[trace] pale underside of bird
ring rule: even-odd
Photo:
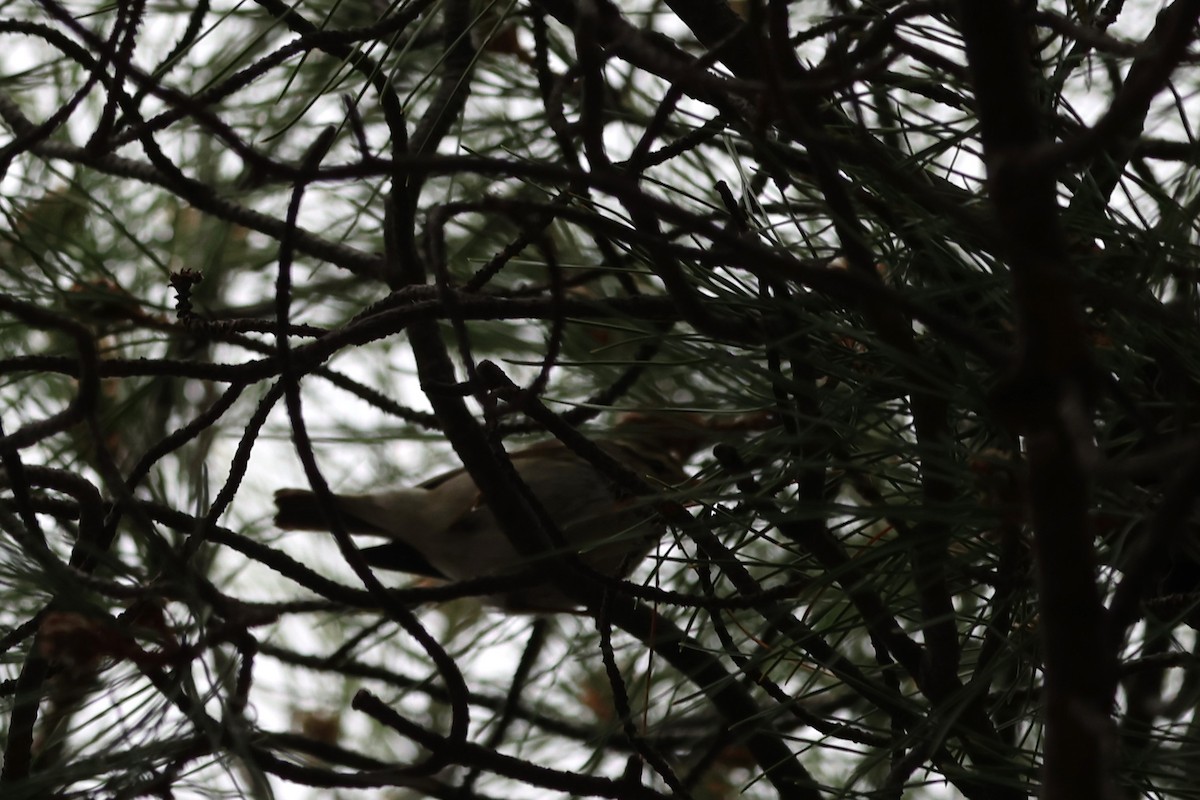
[[[573,610],[578,606],[552,580],[553,551],[532,556],[519,553],[497,522],[476,484],[464,469],[453,470],[414,487],[357,495],[335,495],[334,500],[341,525],[350,533],[385,537],[389,542],[361,550],[370,566],[453,581],[518,573],[529,582],[486,600],[504,610],[519,612],[556,612]],[[621,496],[601,472],[554,439],[513,452],[510,457],[517,472],[562,535],[563,551],[578,556],[583,564],[607,576],[623,577],[640,561],[663,535],[665,525],[653,508],[661,498]],[[682,484],[687,479],[676,454],[664,449],[647,453],[643,443],[602,442],[600,448],[654,486],[665,488]],[[278,511],[275,522],[282,530],[330,530],[316,496],[309,490],[283,489],[275,494]]]

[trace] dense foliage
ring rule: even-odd
[[[77,2],[0,3],[0,211],[0,635],[4,797],[550,797],[1023,798],[1198,797],[1200,379],[1197,3],[874,2],[523,0]],[[515,543],[535,548],[550,535],[503,453],[548,435],[583,454],[630,410],[691,424],[698,445],[683,485],[653,487],[615,469],[604,473],[630,502],[643,495],[669,531],[626,581],[605,580],[564,556],[547,577],[580,602],[581,614],[504,616],[479,601],[495,583],[440,584],[369,569],[347,535],[282,533],[271,524],[271,492],[285,485],[356,491],[411,484],[461,460]]]

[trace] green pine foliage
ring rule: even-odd
[[[41,2],[0,8],[0,707],[0,797],[283,797],[945,798],[1198,797],[1196,706],[1200,693],[1200,352],[1195,3],[1121,4],[675,2],[614,4],[607,0],[114,3]],[[546,534],[499,455],[538,438],[612,437],[629,411],[683,426],[692,446],[684,485],[640,487],[668,531],[623,582],[595,576],[567,557],[539,574],[579,600],[579,614],[504,616],[481,600],[490,590],[365,569],[359,554],[335,536],[277,530],[270,495],[288,485],[360,492],[412,485],[464,460],[515,542]]]

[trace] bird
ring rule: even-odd
[[[523,573],[530,582],[485,599],[490,605],[511,613],[553,613],[577,611],[578,605],[546,578],[538,580],[537,562],[548,560],[519,553],[498,524],[476,484],[462,467],[412,486],[361,494],[334,495],[333,504],[347,533],[381,536],[390,541],[361,551],[369,566],[450,581]],[[568,550],[590,568],[614,578],[627,575],[663,535],[666,524],[656,512],[654,498],[627,496],[613,487],[606,475],[555,438],[528,446],[509,454],[514,469],[561,533]],[[667,423],[651,415],[630,414],[618,423],[614,439],[596,442],[599,448],[650,484],[664,490],[684,485],[688,479],[683,466],[699,445],[699,425],[687,415],[669,415]],[[284,530],[329,531],[317,495],[305,489],[281,489],[275,493],[276,526]]]

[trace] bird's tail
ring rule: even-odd
[[[330,526],[315,494],[309,490],[295,489],[281,489],[274,494],[277,510],[274,522],[277,527],[286,530],[328,531]],[[384,533],[378,527],[356,516],[335,496],[335,500],[341,521],[348,533],[377,534]]]

